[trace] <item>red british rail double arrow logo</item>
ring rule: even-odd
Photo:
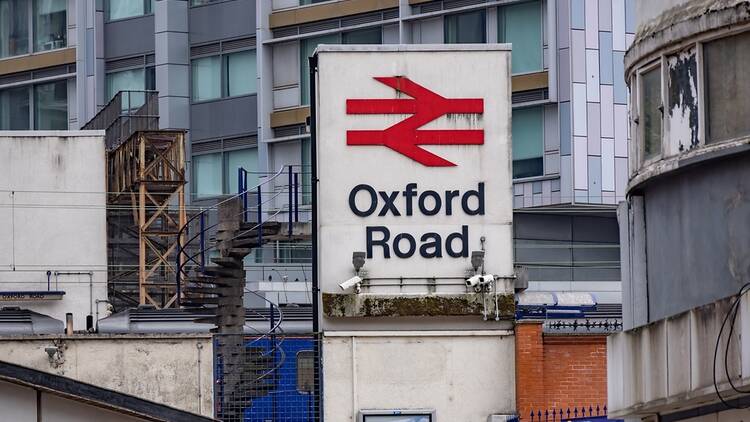
[[[411,114],[413,115],[383,130],[347,130],[347,145],[378,145],[387,147],[426,166],[440,167],[457,165],[420,147],[420,145],[480,145],[484,143],[484,131],[480,129],[418,130],[422,126],[444,115],[453,113],[472,114],[483,114],[483,98],[446,98],[404,77],[374,77],[377,81],[412,97],[411,99],[346,99],[346,114]]]

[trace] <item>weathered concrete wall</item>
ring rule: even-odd
[[[7,337],[0,339],[0,359],[5,361],[56,374],[157,402],[180,409],[209,416],[213,416],[213,353],[211,337],[198,335],[76,335],[72,336],[51,336]],[[45,350],[49,347],[58,347],[62,352],[51,360]]]
[[[665,176],[650,183],[644,193],[648,292],[648,321],[655,321],[736,293],[750,278],[750,199],[750,154],[745,154],[701,164],[688,171]]]
[[[401,332],[375,332],[372,336],[352,335],[345,332],[324,338],[324,400],[326,421],[356,421],[359,410],[370,409],[435,409],[437,421],[485,422],[490,414],[515,414],[515,380],[514,359],[506,358],[514,355],[514,336],[495,331],[457,332]]]
[[[650,20],[666,11],[675,7],[681,6],[695,0],[660,0],[658,1],[635,1],[636,31],[641,24]]]
[[[0,287],[2,291],[34,291],[47,290],[48,280],[47,272],[51,270],[51,289],[66,291],[62,300],[29,302],[0,302],[0,306],[22,306],[64,321],[66,312],[73,312],[75,329],[85,329],[85,315],[95,314],[96,299],[107,299],[106,286],[107,278],[105,157],[103,131],[72,132],[0,132],[0,222]],[[61,274],[56,277],[54,272],[93,272],[91,285],[88,274],[76,275]]]
[[[731,306],[731,299],[724,299],[639,328],[609,336],[607,340],[608,384],[608,397],[610,417],[632,417],[676,412],[718,402],[713,383],[713,361],[717,338],[721,325]],[[746,294],[741,301],[729,349],[727,365],[735,385],[739,390],[746,390],[750,381],[750,298]],[[715,371],[719,391],[725,399],[730,400],[739,396],[730,387],[725,374],[724,356],[729,338],[729,327],[725,327],[722,336]],[[717,420],[738,421],[730,418]]]

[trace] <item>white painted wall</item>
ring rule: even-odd
[[[59,375],[160,403],[179,409],[208,416],[213,416],[213,352],[211,336],[190,335],[75,335],[62,336],[7,337],[0,339],[0,355],[4,361]],[[62,356],[51,361],[44,348],[55,346],[62,350]],[[0,400],[5,396],[0,388]],[[88,419],[93,420],[111,420],[107,419]]]
[[[146,419],[128,416],[73,400],[42,392],[39,403],[37,401],[36,390],[7,382],[0,382],[0,406],[3,410],[3,420],[18,422],[36,422],[42,420],[46,422],[68,422],[91,421],[126,422],[145,421]]]
[[[47,290],[47,271],[72,272],[93,272],[93,287],[90,291],[89,275],[59,275],[57,287],[53,274],[51,290],[65,290],[63,300],[39,302],[0,302],[0,306],[22,306],[64,321],[66,312],[73,312],[75,329],[85,329],[85,316],[90,313],[96,299],[107,299],[106,284],[107,280],[105,155],[103,131],[60,131],[30,132],[0,132],[0,241],[0,290]]]
[[[427,408],[436,410],[436,422],[486,422],[489,414],[513,414],[515,407],[514,337],[501,332],[480,331],[458,336],[456,332],[439,334],[423,332],[424,336],[401,331],[398,335],[375,334],[365,337],[340,333],[336,336],[327,335],[324,339],[323,350],[325,420],[332,422],[355,421],[361,409],[406,409]]]
[[[510,106],[510,56],[509,45],[485,45],[331,46],[319,47],[317,134],[318,191],[319,275],[322,292],[340,292],[339,283],[353,276],[352,251],[366,251],[366,226],[386,226],[390,231],[390,258],[385,258],[382,247],[376,247],[364,266],[368,277],[381,280],[371,283],[370,292],[384,294],[427,294],[426,280],[436,275],[437,293],[465,293],[462,282],[467,270],[471,270],[470,252],[482,249],[481,238],[485,238],[485,272],[503,277],[513,276]],[[347,145],[347,130],[382,130],[410,118],[409,114],[387,114],[353,115],[346,112],[347,99],[408,99],[409,95],[397,91],[373,78],[402,76],[445,98],[482,99],[483,113],[447,114],[421,126],[418,130],[483,130],[483,143],[472,145],[423,145],[420,147],[455,164],[451,166],[427,166],[383,145]],[[394,201],[400,215],[388,212],[381,216],[384,200],[378,195],[378,207],[373,214],[363,217],[357,216],[350,207],[349,198],[353,189],[360,184],[370,185],[374,190],[397,194]],[[460,196],[452,200],[452,214],[447,213],[446,191],[458,190],[460,195],[478,189],[479,183],[484,183],[484,215],[469,215],[462,210]],[[450,257],[445,249],[449,234],[461,231],[462,224],[468,226],[467,257]],[[442,238],[443,257],[420,257],[421,236],[429,232],[438,233]],[[419,209],[417,196],[429,189],[441,196],[441,207],[435,215],[425,215]],[[394,241],[399,233],[408,233],[416,239],[416,251],[410,258],[400,258],[395,255]],[[407,215],[407,201],[403,192],[409,183],[417,183],[412,216]],[[371,204],[368,193],[361,191],[354,197],[359,210],[366,210]],[[414,277],[423,284],[400,289],[397,283],[400,277]],[[396,285],[378,286],[384,279]],[[475,198],[469,202],[471,208],[476,208]],[[427,200],[428,209],[436,202]]]

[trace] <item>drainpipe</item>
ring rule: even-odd
[[[90,308],[89,313],[87,317],[87,329],[92,331],[93,327],[94,301],[93,296],[93,271],[83,272],[63,272],[55,271],[56,289],[59,290],[58,283],[58,275],[89,275],[89,294],[90,298],[89,302]],[[98,307],[97,312],[98,314]]]
[[[198,413],[202,415],[202,391],[201,372],[202,368],[201,367],[201,352],[203,348],[203,344],[199,340],[196,346],[198,351],[197,354],[197,367],[198,371],[197,375],[198,391]]]
[[[95,319],[96,324],[95,327],[95,331],[98,332],[98,322],[100,318],[99,317],[99,303],[106,303],[111,304],[110,300],[104,299],[97,299],[94,301],[95,303],[96,316]]]

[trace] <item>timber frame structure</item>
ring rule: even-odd
[[[108,152],[107,162],[108,170],[108,204],[110,220],[120,219],[120,223],[109,224],[110,230],[118,230],[131,235],[137,235],[138,244],[137,285],[138,304],[165,308],[175,306],[178,292],[176,284],[176,260],[180,229],[186,224],[185,195],[185,131],[155,130],[151,131],[137,131],[113,150]],[[126,265],[114,265],[110,271],[110,285],[114,286],[115,294],[133,295],[133,271]],[[122,224],[122,218],[132,213],[132,224]]]
[[[186,223],[185,194],[186,175],[185,170],[185,130],[159,130],[158,91],[120,91],[82,128],[88,130],[105,130],[107,179],[108,297],[116,311],[138,305],[151,305],[157,308],[177,306],[177,261],[180,230]]]

